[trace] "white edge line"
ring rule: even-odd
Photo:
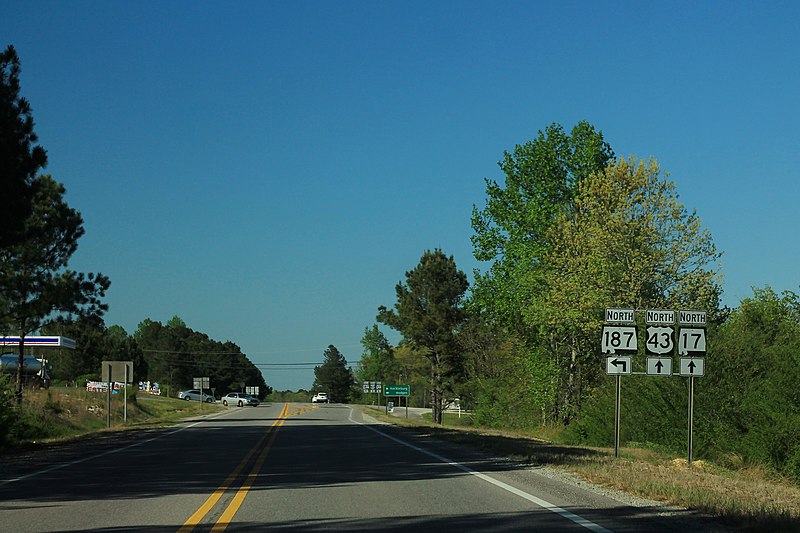
[[[457,462],[383,432],[372,426],[353,419],[353,411],[351,407],[349,420],[366,428],[390,440],[436,459],[441,462],[470,474],[548,510],[570,520],[575,523],[597,533],[612,533],[610,530],[544,500],[496,479],[488,475],[474,470]]]

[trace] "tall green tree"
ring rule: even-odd
[[[712,319],[717,315],[721,291],[718,260],[719,256],[710,235],[695,212],[689,212],[679,200],[675,184],[668,180],[655,160],[644,162],[632,158],[617,161],[602,171],[590,175],[581,182],[571,208],[563,211],[547,234],[548,247],[542,255],[541,268],[534,274],[542,289],[537,306],[523,310],[524,324],[538,329],[545,354],[553,361],[559,381],[554,412],[567,425],[579,410],[581,398],[601,378],[602,364],[598,348],[604,308],[623,306],[639,309],[706,309]]]
[[[474,255],[478,260],[492,263],[488,271],[476,277],[472,292],[472,305],[488,310],[508,330],[530,340],[530,330],[523,326],[522,314],[536,305],[543,288],[534,274],[540,269],[542,257],[548,248],[548,231],[560,215],[574,208],[573,202],[581,181],[591,174],[602,170],[614,157],[613,151],[603,138],[603,134],[586,121],[581,121],[568,134],[561,125],[555,123],[540,131],[534,140],[515,147],[512,152],[505,152],[499,165],[504,175],[503,182],[486,179],[486,203],[483,209],[473,208],[472,219]]]
[[[330,401],[338,403],[348,403],[350,399],[351,390],[354,384],[354,380],[352,372],[348,366],[345,358],[334,345],[329,345],[323,355],[323,364],[314,368],[315,380],[312,388],[316,391],[322,391],[327,392]]]
[[[25,238],[24,225],[31,213],[34,190],[34,179],[47,163],[47,155],[43,148],[35,144],[38,139],[34,131],[34,122],[29,102],[20,95],[20,77],[21,68],[19,58],[13,46],[8,46],[0,55],[0,189],[7,200],[0,211],[0,248],[19,243]]]
[[[446,256],[440,249],[425,251],[416,268],[406,273],[406,284],[398,283],[396,287],[397,302],[391,311],[384,306],[379,307],[377,320],[399,331],[411,346],[423,352],[430,362],[430,380],[432,392],[432,412],[435,423],[441,423],[446,394],[453,392],[457,383],[464,382],[464,368],[463,353],[457,341],[457,332],[465,320],[463,301],[464,295],[469,285],[465,274],[457,268],[452,256]]]
[[[0,318],[0,323],[5,324],[22,339],[19,346],[19,364],[16,383],[16,395],[19,403],[22,399],[22,364],[24,353],[24,336],[37,330],[48,320],[59,314],[70,316],[102,316],[107,307],[101,300],[110,284],[109,279],[101,274],[83,274],[68,269],[68,262],[78,246],[78,240],[84,233],[82,217],[78,211],[69,207],[64,199],[65,189],[48,175],[36,177],[32,212],[24,222],[24,241],[0,249],[0,292],[6,296],[7,303]]]

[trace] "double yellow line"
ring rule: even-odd
[[[238,490],[230,503],[212,528],[212,533],[221,533],[226,529],[245,499],[263,465],[276,437],[278,430],[284,423],[288,415],[288,404],[284,404],[280,414],[270,428],[246,455],[233,471],[184,524],[177,533],[188,533],[192,531],[217,503],[234,482],[256,452],[261,449],[260,453],[249,474]],[[262,448],[266,440],[266,446]]]

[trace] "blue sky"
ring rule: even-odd
[[[504,153],[555,121],[569,129],[583,118],[602,130],[618,156],[655,157],[671,175],[687,208],[697,210],[721,251],[726,305],[736,306],[755,286],[797,291],[800,284],[800,215],[800,5],[796,2],[255,2],[0,1],[0,46],[14,44],[22,60],[22,91],[32,104],[38,134],[50,157],[47,171],[67,186],[69,203],[83,213],[86,232],[71,265],[77,270],[102,272],[111,278],[106,321],[133,332],[143,318],[166,321],[174,315],[215,339],[235,341],[264,372],[266,381],[278,389],[310,387],[313,370],[278,370],[268,364],[320,361],[326,345],[335,344],[350,362],[360,357],[363,331],[374,323],[377,306],[395,303],[394,287],[427,249],[443,248],[466,273],[481,267],[472,257],[470,211],[485,202],[484,178],[501,179],[497,163]]]

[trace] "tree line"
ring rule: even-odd
[[[769,287],[757,289],[734,310],[721,305],[720,253],[697,213],[680,203],[677,187],[655,159],[618,158],[600,131],[583,120],[568,132],[559,123],[548,126],[533,139],[502,155],[500,180],[486,179],[486,204],[472,207],[474,256],[485,265],[469,287],[466,276],[442,250],[425,251],[414,269],[396,287],[396,303],[378,308],[376,321],[400,332],[402,340],[392,347],[376,324],[365,329],[361,359],[355,373],[356,382],[377,381],[412,384],[412,404],[431,406],[435,422],[441,422],[446,401],[457,397],[472,410],[476,424],[532,430],[549,425],[567,442],[606,445],[613,441],[614,381],[605,374],[605,356],[599,348],[605,308],[705,310],[709,319],[706,375],[695,384],[695,445],[697,454],[722,462],[766,464],[800,482],[800,398],[796,384],[800,378],[800,299],[791,291],[776,293]],[[687,380],[642,378],[625,379],[623,442],[647,443],[679,452],[686,447]]]
[[[93,317],[79,320],[56,320],[44,327],[44,333],[69,337],[76,341],[77,348],[66,353],[59,350],[48,357],[53,377],[60,381],[81,386],[88,380],[103,379],[99,372],[102,360],[117,360],[134,361],[134,382],[146,381],[157,382],[162,393],[174,395],[177,390],[193,388],[193,378],[209,377],[210,386],[218,395],[255,386],[259,387],[259,396],[263,398],[271,392],[261,372],[241,350],[239,346],[230,341],[221,342],[210,338],[207,334],[193,330],[177,315],[165,323],[146,319],[139,324],[137,330],[130,335],[120,326],[116,325],[106,328],[102,320]]]

